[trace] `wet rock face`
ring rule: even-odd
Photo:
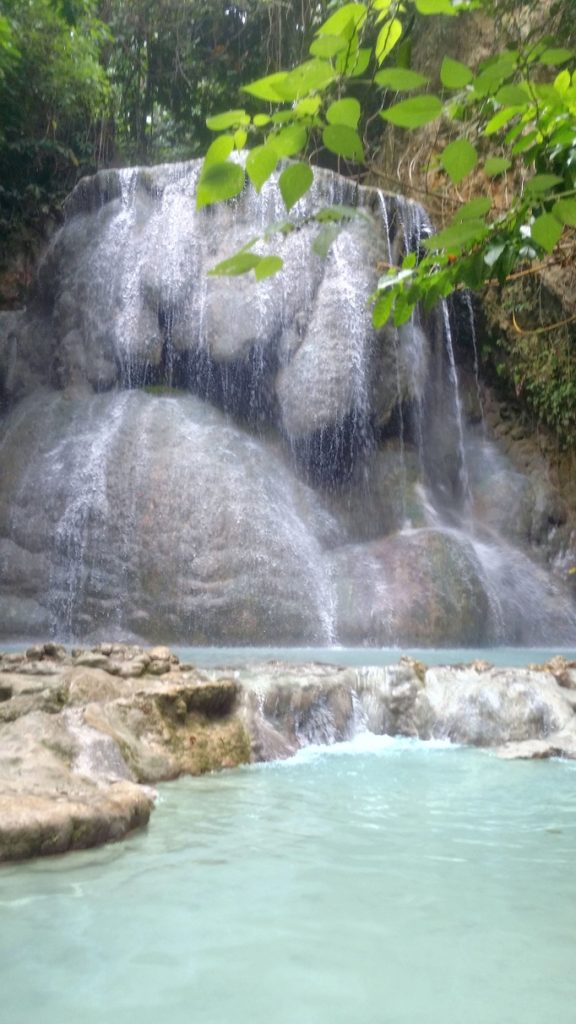
[[[23,635],[57,631],[79,636],[105,634],[112,620],[124,634],[162,640],[186,639],[195,643],[325,642],[329,639],[325,613],[327,577],[319,541],[303,522],[304,509],[320,535],[330,518],[305,485],[294,487],[288,468],[271,446],[257,445],[193,396],[164,399],[127,391],[121,396],[68,397],[60,395],[31,398],[17,408],[4,449],[6,489],[0,499],[0,536],[11,533],[11,539],[0,540],[5,572],[0,577],[0,600],[4,630]],[[38,503],[38,480],[43,480],[44,499]],[[23,596],[20,604],[13,602],[14,589]]]
[[[236,202],[196,212],[194,202],[198,163],[105,172],[81,183],[67,202],[67,221],[40,266],[36,298],[26,313],[0,316],[0,637],[29,639],[35,635],[94,642],[103,637],[198,644],[410,644],[571,643],[576,637],[576,611],[569,598],[531,558],[551,561],[567,576],[570,549],[551,539],[560,521],[550,491],[514,471],[481,434],[481,409],[469,417],[456,375],[450,318],[446,307],[401,327],[371,328],[370,301],[382,264],[397,261],[430,229],[417,206],[318,170],[312,193],[297,206],[300,229],[261,244],[284,256],[282,273],[264,282],[209,277],[208,270],[285,215],[272,182],[258,198],[249,188]],[[314,209],[334,202],[354,209],[323,260],[312,248],[319,225],[305,222]]]

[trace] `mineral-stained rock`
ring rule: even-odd
[[[144,788],[130,783],[119,782],[105,790],[87,786],[74,793],[68,792],[66,797],[43,794],[0,794],[0,860],[17,860],[40,855],[63,853],[75,849],[82,849],[121,839],[129,832],[147,824],[153,805],[153,797]]]
[[[0,746],[0,861],[87,847],[120,838],[132,829],[147,823],[152,805],[152,794],[132,783],[113,777],[108,786],[74,771],[73,764],[78,751],[76,739],[62,715],[49,715],[36,710],[12,723],[3,725]]]
[[[103,654],[97,652],[89,651],[81,654],[76,657],[75,662],[76,665],[94,669],[107,669],[109,662],[107,657]]]
[[[122,669],[135,668],[133,676],[113,675],[107,669],[82,663],[109,659],[103,652],[75,652],[74,658],[56,647],[46,649],[38,647],[33,656],[16,661],[0,656],[2,697],[0,710],[0,861],[81,848],[115,840],[147,822],[153,803],[153,792],[140,784],[233,766],[250,760],[249,739],[243,724],[234,713],[239,686],[230,676],[210,680],[193,670],[184,674],[173,671],[177,659],[165,648],[166,661],[153,660],[142,650],[136,662],[134,648],[110,648],[110,656],[119,659]],[[142,669],[147,663],[169,667],[166,677],[142,677]]]
[[[96,667],[85,667],[77,664],[75,667],[66,671],[63,675],[63,680],[68,688],[68,697],[67,704],[72,705],[83,705],[93,701],[104,702],[116,699],[126,694],[127,688],[126,684],[117,679],[104,669]]]
[[[172,654],[169,647],[161,645],[151,648],[148,653],[149,659],[153,662],[166,662],[170,663],[172,659]]]
[[[535,739],[508,743],[496,749],[497,756],[506,760],[542,760],[552,758],[576,759],[576,730],[569,728],[559,733],[555,733],[544,739]]]
[[[249,743],[247,735],[240,721],[229,714],[236,698],[237,686],[225,681],[221,683],[196,684],[142,689],[132,698],[87,706],[84,717],[86,724],[110,736],[118,743],[127,764],[140,782],[151,783],[175,778],[183,773],[195,775],[225,767],[234,767],[249,760]]]
[[[337,633],[347,643],[360,643],[367,632],[371,643],[377,645],[410,643],[423,646],[454,643],[475,644],[485,642],[491,631],[491,611],[482,576],[481,568],[471,544],[445,531],[429,529],[419,529],[408,532],[398,533],[367,544],[346,546],[335,554],[334,571],[337,589]]]
[[[158,660],[152,660],[148,666],[147,670],[150,675],[161,676],[169,672],[171,667],[171,663],[168,659],[164,661],[156,659]]]
[[[552,673],[556,679],[559,685],[568,690],[576,690],[576,662],[568,660],[564,657],[558,655],[549,660],[543,668]]]

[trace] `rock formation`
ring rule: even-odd
[[[562,584],[574,545],[560,502],[543,479],[537,488],[510,465],[485,435],[477,381],[457,378],[453,333],[459,325],[462,345],[474,346],[472,320],[451,317],[446,306],[401,327],[372,330],[369,305],[381,260],[394,261],[431,229],[418,206],[318,170],[313,191],[295,209],[301,228],[261,244],[281,252],[286,264],[279,276],[260,282],[209,277],[209,268],[281,218],[283,209],[272,181],[258,198],[250,188],[236,202],[195,212],[194,191],[200,165],[194,163],[101,173],[80,183],[67,202],[67,219],[40,265],[35,297],[27,311],[0,316],[0,635],[7,639],[44,637],[92,643],[107,638],[138,642],[232,644],[316,643],[415,644],[571,643],[576,636],[576,607]],[[306,221],[313,209],[333,202],[354,209],[323,260],[312,248],[318,226]]]
[[[576,663],[559,658],[537,669],[496,669],[483,662],[456,668],[429,668],[408,658],[390,667],[353,669],[321,665],[258,664],[236,669],[202,671],[181,662],[166,646],[151,649],[103,643],[91,649],[67,649],[52,642],[0,656],[0,860],[13,860],[93,846],[123,838],[131,830],[146,825],[154,805],[154,783],[249,763],[287,757],[309,743],[334,743],[366,730],[379,734],[449,739],[455,742],[494,749],[503,757],[576,757]]]

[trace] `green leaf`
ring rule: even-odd
[[[362,142],[356,131],[347,125],[336,124],[327,126],[322,133],[323,142],[326,148],[337,155],[360,162],[364,161],[364,152]]]
[[[354,98],[346,98],[334,102],[329,106],[326,114],[326,118],[330,124],[337,124],[346,125],[354,129],[357,127],[361,113],[361,107],[359,101]]]
[[[323,224],[312,244],[313,251],[322,258],[326,258],[330,247],[339,235],[341,228],[338,224]]]
[[[484,261],[487,266],[491,268],[495,265],[506,248],[506,243],[499,243],[489,247],[484,254]]]
[[[357,62],[359,50],[357,39],[354,39],[346,49],[337,55],[334,64],[337,74],[343,77],[348,76],[353,70]]]
[[[224,131],[229,128],[250,123],[250,116],[243,110],[239,109],[235,109],[213,116],[206,118],[206,124],[209,129],[213,131]]]
[[[296,230],[294,223],[288,219],[271,223],[266,229],[263,236],[266,241],[274,235],[279,233],[286,236]]]
[[[317,114],[322,102],[320,96],[312,96],[299,101],[294,109],[294,113],[299,117],[313,117]]]
[[[394,67],[385,69],[380,71],[374,76],[374,80],[377,84],[394,91],[411,91],[427,84],[428,79],[418,73],[406,68],[398,68]]]
[[[363,210],[344,204],[335,204],[320,210],[314,215],[314,219],[320,223],[325,222],[349,220],[355,218],[366,218],[366,214]]]
[[[251,181],[258,193],[274,171],[278,162],[278,155],[273,146],[261,145],[250,150],[246,159],[246,170]]]
[[[313,56],[329,59],[348,47],[349,41],[341,35],[320,35],[311,44],[309,51]]]
[[[537,83],[531,82],[531,91],[538,100],[555,107],[560,107],[558,94],[553,84],[549,83]]]
[[[526,193],[540,194],[548,191],[557,185],[562,183],[563,179],[557,175],[551,174],[537,174],[526,182],[525,189]]]
[[[256,127],[262,127],[270,123],[271,119],[269,115],[259,114],[254,115],[253,122]]]
[[[565,69],[557,75],[554,81],[554,87],[560,96],[564,96],[570,87],[571,83],[571,79],[570,72],[566,69]]]
[[[505,136],[505,143],[510,146],[518,137],[524,130],[525,125],[521,122],[513,125],[507,132]]]
[[[460,223],[452,224],[435,235],[427,239],[423,239],[421,243],[425,248],[432,250],[444,249],[450,252],[457,252],[483,238],[489,229],[483,220],[467,220]]]
[[[282,81],[277,84],[276,89],[284,99],[293,101],[305,96],[311,92],[324,90],[336,77],[335,70],[329,62],[315,58],[298,66],[288,73]]]
[[[539,56],[539,62],[546,65],[559,65],[573,58],[574,52],[570,50],[562,48],[548,48]]]
[[[441,114],[443,107],[439,98],[433,95],[424,94],[404,100],[380,112],[380,116],[391,123],[401,127],[412,128],[419,127],[435,119]]]
[[[574,227],[576,226],[576,199],[561,199],[554,204],[553,213],[561,223]]]
[[[378,35],[375,46],[375,54],[378,64],[382,64],[401,37],[403,29],[402,23],[396,18],[385,21]]]
[[[247,140],[247,132],[242,129],[238,129],[234,134],[234,146],[238,151],[243,149]]]
[[[274,255],[271,255],[260,258],[258,263],[255,267],[255,276],[257,281],[260,281],[277,273],[283,268],[283,261],[281,257]]]
[[[270,142],[279,157],[288,157],[293,156],[302,151],[306,146],[308,135],[306,128],[302,125],[294,125],[284,129],[271,137]]]
[[[520,108],[515,106],[513,107],[508,107],[498,111],[486,124],[483,134],[487,136],[494,134],[510,122],[519,112]]]
[[[406,281],[414,276],[411,268],[390,271],[388,275],[381,277],[378,281],[377,288],[380,292],[395,288],[399,284]]]
[[[204,173],[212,164],[225,162],[232,152],[234,145],[234,138],[230,135],[222,135],[213,141],[209,147],[206,153],[203,164],[202,173]]]
[[[517,68],[520,63],[520,52],[517,50],[506,50],[489,57],[480,63],[479,70],[483,73],[485,72],[494,74],[496,73],[505,77],[509,77]]]
[[[283,102],[285,98],[283,94],[278,91],[279,87],[287,77],[287,72],[276,72],[271,75],[266,76],[242,87],[242,91],[261,99],[273,102]]]
[[[290,210],[295,203],[308,191],[314,181],[313,172],[309,165],[304,163],[296,163],[289,166],[282,171],[279,180],[279,185],[283,200],[287,210]]]
[[[492,96],[498,91],[503,81],[508,75],[508,71],[502,68],[496,66],[487,68],[478,75],[473,81],[474,92],[480,97]]]
[[[572,148],[575,140],[575,135],[574,131],[571,127],[565,126],[553,133],[549,140],[550,146],[553,147],[559,146],[563,148],[566,147]]]
[[[420,14],[427,15],[435,15],[439,14],[450,15],[455,15],[459,12],[453,6],[450,0],[416,0],[416,8]]]
[[[344,62],[345,53],[341,54],[337,59],[336,67],[339,73],[345,74],[350,77],[358,77],[364,74],[367,69],[371,59],[372,51],[370,48],[361,48],[358,50],[350,53],[347,60]]]
[[[473,81],[473,72],[464,64],[448,57],[444,57],[441,67],[440,74],[442,84],[449,89],[461,89]]]
[[[208,276],[237,276],[245,273],[257,267],[261,261],[262,257],[254,253],[244,252],[238,252],[233,256],[219,263],[208,272]]]
[[[480,196],[462,205],[453,218],[453,222],[462,222],[468,220],[472,220],[483,217],[490,211],[492,204],[491,198],[486,196]]]
[[[389,290],[378,297],[373,308],[372,321],[373,326],[377,329],[383,326],[388,320],[391,314],[395,298],[395,294],[393,290]]]
[[[415,303],[409,299],[405,292],[400,292],[396,297],[394,308],[393,322],[396,327],[398,327],[409,321],[414,311]]]
[[[235,197],[241,192],[245,182],[245,173],[243,168],[237,164],[226,162],[211,164],[201,175],[198,183],[196,197],[196,208],[200,209],[206,205]]]
[[[356,32],[366,19],[367,11],[367,7],[362,3],[348,3],[335,12],[332,16],[327,19],[318,30],[317,35],[346,35],[348,40]]]
[[[495,96],[496,101],[503,106],[512,106],[523,107],[531,102],[530,96],[524,89],[517,85],[505,85],[499,89]]]
[[[542,138],[540,134],[536,129],[526,135],[521,137],[512,148],[512,154],[517,155],[528,151],[536,142],[540,142]]]
[[[473,170],[476,165],[478,157],[475,147],[471,143],[465,139],[460,139],[448,144],[444,149],[441,155],[441,161],[444,168],[454,184],[457,184]]]
[[[485,161],[484,168],[484,173],[490,177],[497,176],[505,172],[512,166],[512,162],[508,159],[503,157],[491,157]]]
[[[458,279],[467,287],[477,291],[485,282],[486,275],[483,251],[479,250],[467,256],[461,257],[458,270]]]
[[[544,213],[534,221],[531,227],[531,238],[549,253],[553,251],[563,232],[563,226],[552,213]]]

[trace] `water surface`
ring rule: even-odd
[[[294,760],[165,785],[150,829],[116,846],[0,870],[0,951],[3,1015],[12,1024],[102,1024],[368,1024],[541,1024],[545,1020],[570,1020],[576,1000],[574,908],[576,904],[576,767],[568,763],[504,763],[478,751],[363,735],[338,747],[303,750]]]
[[[576,659],[576,648],[550,647],[517,647],[505,646],[474,648],[357,647],[343,646],[303,647],[241,647],[174,647],[182,661],[189,661],[201,667],[237,666],[257,661],[278,660],[295,663],[318,662],[334,665],[359,667],[368,666],[383,666],[396,664],[403,655],[409,655],[429,665],[454,665],[479,660],[487,661],[498,667],[525,667],[531,664],[543,664],[555,655],[561,654],[569,660]]]

